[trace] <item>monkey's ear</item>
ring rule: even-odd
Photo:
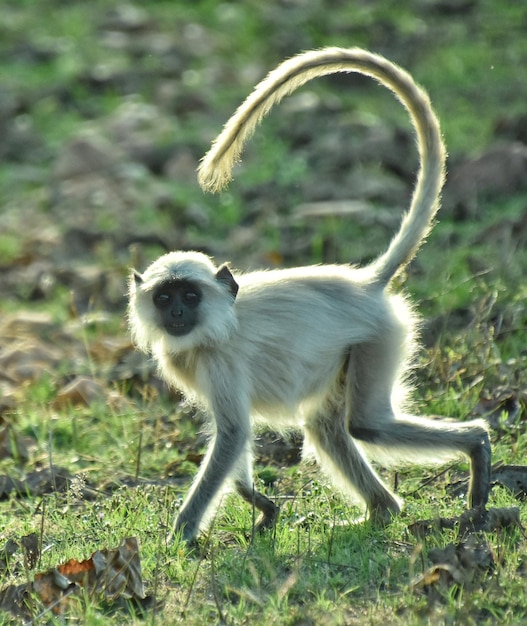
[[[218,281],[226,285],[234,299],[235,299],[239,289],[239,286],[235,280],[227,264],[222,264],[218,270],[215,277]]]
[[[133,270],[133,277],[135,281],[135,284],[138,285],[142,284],[144,281],[142,275],[140,274],[135,270]]]

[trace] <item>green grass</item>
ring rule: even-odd
[[[33,531],[42,537],[44,552],[38,569],[42,571],[71,559],[87,559],[94,550],[116,547],[124,536],[139,537],[143,574],[148,592],[164,603],[157,616],[149,612],[145,622],[199,624],[224,618],[228,624],[258,623],[294,624],[303,619],[324,623],[416,624],[446,620],[498,619],[511,624],[527,613],[527,606],[518,594],[524,579],[517,567],[525,555],[525,543],[518,529],[487,534],[486,539],[499,558],[494,569],[477,575],[474,581],[461,588],[440,586],[437,599],[431,604],[422,592],[412,591],[411,582],[426,569],[428,550],[460,541],[455,531],[436,532],[419,541],[407,532],[415,520],[460,514],[465,507],[461,498],[451,495],[448,485],[468,473],[465,464],[436,469],[409,468],[399,473],[399,489],[407,504],[402,514],[382,532],[360,522],[364,511],[343,500],[310,463],[276,472],[274,484],[264,489],[282,505],[276,528],[262,536],[251,536],[252,511],[235,496],[226,496],[209,532],[202,538],[199,550],[165,541],[179,501],[196,469],[194,463],[185,460],[187,451],[195,447],[196,423],[169,404],[154,397],[123,408],[110,408],[104,402],[87,408],[54,409],[55,376],[26,387],[16,423],[20,434],[34,438],[33,465],[46,467],[50,461],[77,476],[68,491],[30,500],[11,497],[0,509],[3,537],[16,538]],[[481,354],[473,350],[480,342],[482,352],[490,350],[490,340],[475,332],[465,342],[441,351],[427,376],[434,381],[434,369],[440,368],[435,390],[431,384],[424,400],[428,411],[460,417],[465,408],[476,405],[480,386],[467,386],[468,378],[481,372]],[[67,611],[71,619],[76,615],[87,624],[135,623],[141,621],[93,595]],[[496,458],[505,457],[507,462],[522,462],[525,444],[512,433],[499,440]],[[511,506],[515,501],[507,490],[495,489],[491,499],[491,506]],[[11,563],[12,576],[3,572],[4,584],[16,579],[20,554]],[[23,470],[6,461],[0,467],[22,478]],[[487,377],[502,364],[487,359]],[[177,467],[177,482],[166,481],[173,467]],[[460,369],[459,375],[444,375],[453,366]],[[82,485],[95,488],[80,496]],[[391,483],[394,473],[385,472],[384,479]]]

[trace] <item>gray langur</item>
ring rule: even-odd
[[[262,118],[284,97],[313,78],[337,72],[356,72],[375,78],[395,94],[408,111],[415,128],[421,165],[410,206],[387,250],[368,266],[328,265],[233,274],[227,265],[216,266],[207,256],[196,252],[171,252],[160,257],[142,274],[133,271],[129,288],[129,324],[136,346],[154,357],[165,380],[203,405],[211,417],[212,435],[206,456],[176,519],[175,528],[187,540],[193,540],[210,515],[229,479],[241,497],[261,511],[257,529],[273,525],[278,509],[272,501],[254,488],[252,474],[252,423],[261,420],[277,428],[301,427],[308,446],[330,478],[348,495],[356,494],[366,503],[371,521],[383,525],[401,509],[400,499],[386,487],[367,460],[433,462],[464,455],[470,460],[469,506],[485,508],[489,492],[491,450],[485,421],[460,422],[417,417],[409,413],[405,399],[407,370],[415,347],[416,316],[404,297],[393,293],[389,284],[414,255],[431,228],[444,178],[445,152],[438,122],[427,95],[408,73],[381,56],[359,49],[330,48],[304,53],[282,63],[263,80],[230,119],[199,166],[199,182],[205,190],[218,191],[230,180],[231,170],[245,142]]]

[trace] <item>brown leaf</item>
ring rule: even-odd
[[[410,586],[413,592],[424,592],[430,601],[437,601],[452,585],[465,586],[470,585],[479,576],[492,570],[495,562],[495,556],[490,544],[485,540],[471,534],[467,539],[456,544],[450,543],[444,548],[437,548],[429,550],[429,557],[433,564],[422,574],[414,579]]]
[[[30,380],[36,380],[42,377],[43,374],[53,372],[61,361],[63,356],[61,352],[49,345],[32,338],[27,337],[9,345],[0,352],[0,369],[15,381]]]
[[[11,557],[15,554],[19,547],[19,546],[14,540],[10,539],[6,542],[4,547],[0,551],[0,575],[7,571]]]
[[[469,509],[459,516],[450,518],[439,517],[429,520],[418,520],[409,526],[409,532],[418,538],[422,539],[433,532],[437,532],[446,529],[451,529],[458,528],[461,535],[476,531],[491,532],[499,528],[504,528],[512,526],[516,526],[523,531],[518,507],[509,507],[511,508]]]
[[[89,344],[88,349],[90,356],[99,362],[105,363],[111,361],[116,361],[133,349],[133,345],[128,337],[104,337],[95,340]]]
[[[204,454],[191,451],[189,451],[184,459],[198,466],[202,463],[204,456]]]
[[[115,600],[118,596],[127,599],[144,599],[145,595],[143,586],[142,575],[137,538],[125,538],[118,548],[112,550],[106,549],[95,551],[90,558],[82,561],[71,559],[65,563],[58,566],[56,570],[70,582],[75,582],[86,588],[89,594],[95,592],[102,593],[107,600]]]
[[[33,584],[28,586],[28,591],[34,593],[39,599],[45,607],[52,609],[55,614],[62,614],[69,604],[68,597],[73,594],[78,595],[80,591],[80,587],[74,583],[71,583],[67,578],[62,576],[56,569],[52,569],[40,574],[36,574]]]
[[[31,533],[27,535],[20,538],[21,545],[24,551],[24,556],[25,566],[29,569],[34,569],[40,556],[40,552],[39,541],[38,537],[35,533]]]
[[[516,390],[502,387],[498,387],[490,393],[481,394],[478,405],[474,409],[475,413],[485,418],[493,429],[498,429],[505,426],[510,428],[518,419],[521,412],[521,404],[526,398]]]
[[[527,496],[527,466],[515,465],[498,465],[492,469],[492,479],[494,484],[499,484],[504,486],[511,490],[516,498],[523,499]]]
[[[2,416],[11,413],[16,409],[17,403],[16,399],[13,394],[13,391],[15,387],[15,381],[3,373],[0,373],[0,380],[2,383],[0,387],[0,424],[2,424],[4,420]]]
[[[67,470],[58,466],[54,466],[52,470],[45,468],[27,473],[25,479],[19,479],[6,475],[0,475],[0,498],[4,498],[14,491],[21,497],[29,496],[33,497],[64,490],[68,483],[71,482],[72,476]]]
[[[467,539],[455,544],[449,544],[444,548],[434,548],[429,551],[429,558],[435,564],[446,564],[462,572],[465,580],[469,578],[467,570],[470,570],[472,576],[473,570],[490,571],[494,565],[495,561],[495,555],[489,543],[484,539],[480,539],[473,535],[469,535]]]
[[[437,564],[428,569],[411,583],[411,587],[413,591],[423,591],[428,594],[432,592],[432,588],[438,586],[450,587],[453,583],[462,584],[463,580],[462,572],[448,564]]]
[[[10,585],[0,591],[0,608],[17,616],[31,617],[29,598],[32,593],[39,599],[46,609],[58,614],[63,614],[69,604],[68,598],[79,595],[82,586],[90,596],[97,592],[107,600],[114,601],[119,598],[142,601],[145,597],[137,538],[125,538],[118,548],[113,550],[104,549],[95,551],[90,558],[82,561],[71,559],[57,567],[35,575],[34,582],[21,585]],[[29,536],[21,539],[27,543],[33,549],[35,541]]]
[[[57,570],[71,582],[82,582],[86,577],[89,572],[95,572],[95,569],[92,558],[81,561],[75,559],[71,559],[65,563],[58,566]]]
[[[95,403],[99,403],[103,402],[107,405],[119,410],[127,407],[129,402],[126,397],[117,390],[113,389],[108,389],[103,382],[87,376],[78,376],[59,391],[53,404],[54,408],[59,410],[74,406],[90,406]]]
[[[0,589],[0,610],[11,613],[13,616],[25,619],[29,618],[32,615],[29,609],[30,593],[27,583],[17,585],[10,585]]]
[[[124,539],[118,549],[97,551],[92,556],[96,574],[96,582],[97,590],[102,592],[106,598],[112,600],[119,596],[129,599],[134,598],[141,599],[145,598],[137,539],[133,537]]]
[[[55,331],[57,326],[52,317],[49,313],[29,311],[22,310],[11,315],[5,316],[0,326],[0,335],[5,338],[18,339],[22,336],[43,336]]]
[[[104,401],[106,398],[106,390],[103,384],[90,377],[84,376],[78,376],[60,390],[57,395],[54,404],[55,408],[65,408],[69,406],[88,406],[97,401]]]

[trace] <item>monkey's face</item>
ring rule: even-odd
[[[175,251],[162,256],[152,263],[143,274],[133,271],[130,277],[128,319],[132,337],[138,348],[147,353],[177,354],[197,348],[215,345],[230,339],[238,324],[235,303],[238,286],[227,265],[216,267],[209,258],[201,253]]]
[[[177,337],[183,336],[191,332],[198,322],[198,310],[202,297],[201,291],[197,285],[189,281],[183,280],[176,280],[164,282],[157,286],[153,293],[152,299],[155,307],[159,314],[161,323],[167,333]]]

